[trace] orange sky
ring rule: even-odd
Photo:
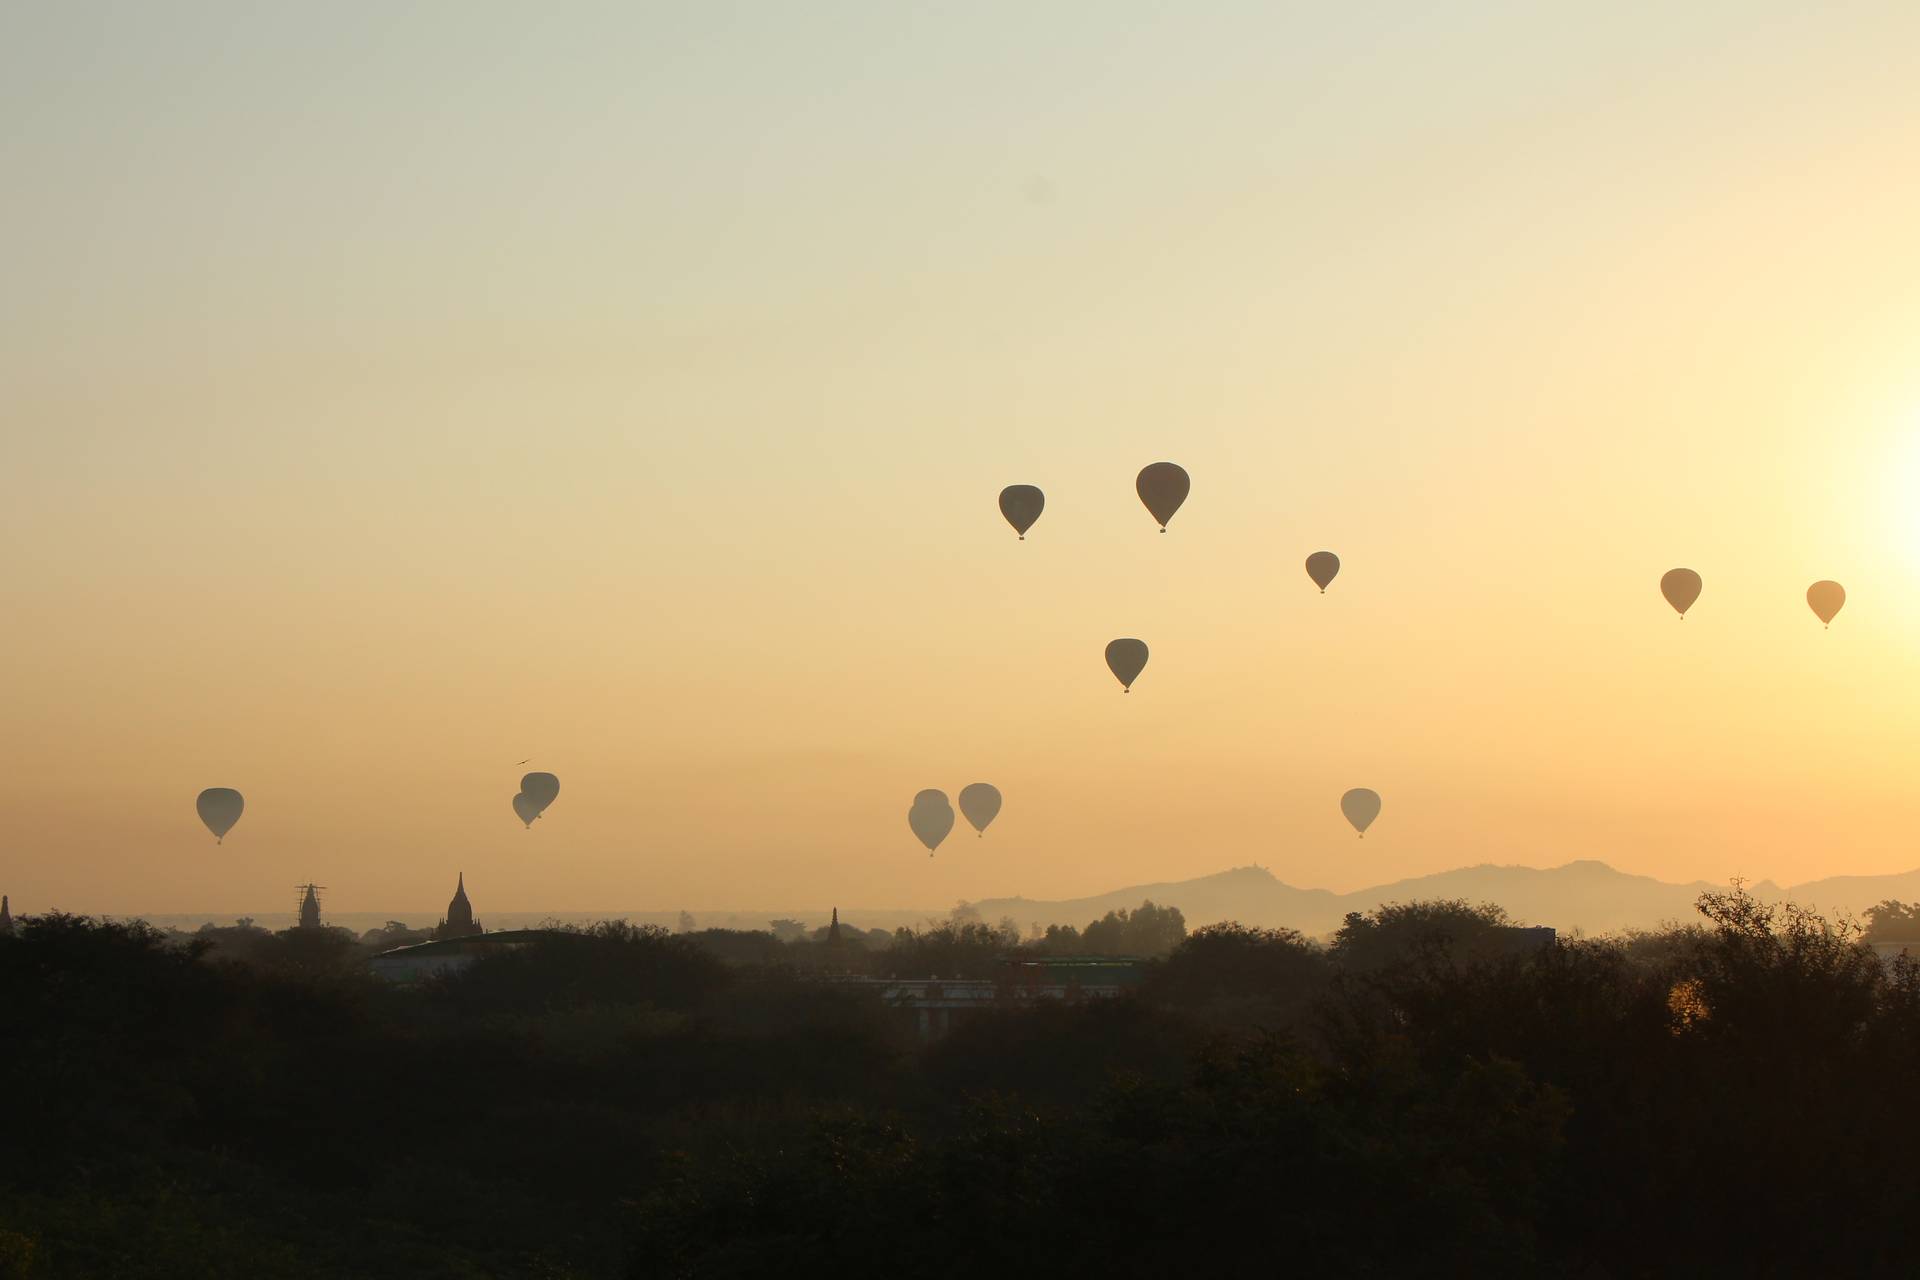
[[[337,911],[437,909],[457,869],[496,911],[947,904],[962,896],[1063,896],[1261,862],[1289,882],[1345,889],[1487,859],[1547,866],[1582,856],[1669,879],[1881,873],[1920,865],[1920,237],[1920,16],[1908,5],[1565,8],[1481,4],[1436,18],[1286,13],[1273,6],[975,6],[938,16],[846,3],[804,17],[697,6],[542,12],[336,6],[302,15],[69,8],[0,16],[0,166],[9,206],[0,312],[2,600],[1,886],[22,910],[272,911],[312,877]],[[1007,806],[985,840],[958,833],[929,860],[904,823],[916,790],[996,782]],[[1193,496],[1163,537],[1132,494],[1134,472],[1164,457],[1193,474]],[[527,756],[564,784],[547,819],[524,831],[507,807]],[[239,787],[248,813],[222,847],[193,818],[196,792]],[[1048,511],[1021,544],[993,505],[1006,483],[1043,486]],[[1112,637],[1143,637],[1154,655],[1131,696],[1100,661]],[[1706,590],[1684,624],[1658,598],[1660,574],[1695,567]],[[1338,815],[1349,786],[1380,790],[1386,808],[1363,844]],[[1805,607],[1805,586],[1830,576],[1851,594],[1830,632]],[[1300,562],[1325,547],[1346,566],[1323,598]]]

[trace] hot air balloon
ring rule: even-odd
[[[951,831],[955,817],[945,793],[936,789],[929,789],[918,792],[908,815],[909,825],[916,837],[928,848],[930,856]]]
[[[1019,535],[1021,540],[1043,512],[1045,503],[1044,493],[1038,488],[1030,485],[1012,485],[1003,489],[999,496],[999,508],[1004,517]]]
[[[1105,648],[1105,660],[1115,677],[1122,683],[1124,691],[1129,692],[1131,684],[1138,678],[1148,659],[1149,654],[1147,645],[1141,640],[1129,638],[1112,640]]]
[[[1829,624],[1845,603],[1846,593],[1841,584],[1827,579],[1811,584],[1807,592],[1807,603],[1824,624]]]
[[[1699,574],[1690,569],[1677,568],[1667,572],[1661,579],[1661,590],[1668,603],[1683,617],[1701,593],[1702,581]]]
[[[1365,788],[1356,788],[1348,791],[1342,796],[1340,804],[1343,814],[1363,839],[1364,833],[1377,817],[1381,809],[1381,798],[1375,791]]]
[[[554,774],[542,772],[535,772],[524,775],[521,781],[521,793],[534,815],[538,817],[556,798],[561,785]]]
[[[958,797],[959,809],[976,831],[983,836],[985,830],[994,820],[1002,806],[1002,796],[996,787],[986,783],[973,783],[962,789]]]
[[[1183,504],[1190,492],[1190,478],[1185,470],[1176,464],[1167,461],[1148,465],[1139,474],[1136,481],[1136,491],[1140,499],[1161,526],[1161,532],[1165,534],[1167,524]]]
[[[244,799],[239,791],[228,788],[208,788],[199,794],[196,801],[196,810],[202,822],[216,837],[216,844],[220,843],[241,817],[244,807]]]
[[[1328,551],[1320,551],[1309,556],[1305,562],[1308,575],[1323,593],[1339,571],[1340,563],[1338,556]]]
[[[540,816],[540,811],[535,802],[523,792],[514,796],[512,802],[513,811],[522,820],[526,827],[530,829],[532,822]]]

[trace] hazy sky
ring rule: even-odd
[[[463,869],[479,910],[946,904],[964,895],[1062,896],[1260,862],[1291,883],[1348,888],[1483,860],[1549,865],[1584,856],[1663,878],[1810,877],[1920,865],[1920,8],[1912,4],[897,4],[90,4],[0,7],[0,728],[0,883],[18,910],[272,910],[317,878],[337,911],[437,908]],[[984,841],[961,829],[929,860],[904,821],[915,791],[995,781],[1007,806]],[[1132,494],[1134,472],[1160,458],[1187,466],[1194,495],[1163,537]],[[564,783],[549,817],[527,832],[508,810],[526,756]],[[193,816],[196,792],[239,787],[248,813],[219,848]],[[999,488],[1042,485],[1048,511],[1022,544],[994,509]],[[1125,696],[1100,657],[1112,637],[1145,638],[1153,659]],[[1380,790],[1385,812],[1362,843],[1337,810],[1349,786]],[[1684,624],[1656,590],[1676,564],[1706,579]],[[1851,594],[1828,632],[1802,594],[1829,576]],[[1300,563],[1324,547],[1346,566],[1323,598]]]

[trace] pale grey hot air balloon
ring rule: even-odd
[[[532,822],[540,816],[540,811],[532,799],[523,792],[514,796],[512,800],[513,812],[522,820],[526,827],[530,829]]]
[[[1811,584],[1807,592],[1807,603],[1824,624],[1829,624],[1845,603],[1846,593],[1841,584],[1827,579]]]
[[[1339,571],[1340,565],[1339,558],[1334,553],[1327,551],[1320,551],[1309,556],[1305,563],[1309,576],[1323,593]]]
[[[1343,814],[1363,839],[1364,833],[1377,817],[1381,809],[1381,798],[1375,791],[1365,788],[1355,788],[1348,791],[1342,796],[1340,804]]]
[[[1123,691],[1130,692],[1130,685],[1138,678],[1147,662],[1149,654],[1147,645],[1141,640],[1130,638],[1112,640],[1105,648],[1105,660],[1111,671],[1123,686]]]
[[[908,815],[909,825],[916,837],[928,848],[930,856],[951,831],[955,820],[954,812],[945,793],[936,789],[928,789],[917,793]]]
[[[208,788],[199,794],[196,801],[196,810],[202,822],[216,837],[216,844],[220,843],[241,817],[244,807],[244,799],[239,791],[228,788]]]
[[[1168,462],[1150,464],[1139,473],[1136,482],[1136,491],[1140,499],[1160,525],[1162,534],[1166,532],[1166,526],[1183,504],[1190,492],[1190,478],[1185,470],[1176,464]]]
[[[1677,568],[1669,571],[1662,577],[1660,585],[1662,593],[1669,604],[1684,618],[1687,611],[1700,595],[1702,588],[1701,576],[1691,569]]]
[[[985,830],[994,820],[1002,806],[1002,795],[995,786],[985,783],[973,783],[962,789],[958,797],[959,809],[976,831],[983,836]]]
[[[540,816],[554,801],[560,788],[559,780],[551,773],[535,772],[524,775],[521,781],[521,793],[535,817]],[[516,805],[516,813],[520,807]]]
[[[1039,488],[1031,485],[1012,485],[1003,489],[999,496],[999,508],[1004,517],[1024,541],[1026,533],[1043,513],[1045,503],[1044,494]]]

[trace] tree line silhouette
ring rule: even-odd
[[[0,1153],[0,1276],[739,1276],[787,1272],[1164,1276],[1241,1258],[1335,1275],[1910,1274],[1920,1132],[1920,966],[1873,953],[1861,927],[1735,890],[1701,897],[1698,922],[1659,931],[1518,948],[1499,908],[1457,901],[1393,904],[1352,916],[1324,947],[1295,932],[1222,924],[1187,933],[1175,909],[1151,905],[1036,939],[959,914],[889,941],[601,925],[555,932],[414,989],[370,979],[359,941],[342,932],[234,930],[170,936],[146,926],[55,914],[24,918],[0,944],[0,1096],[8,1100]],[[1107,947],[1153,958],[1139,987],[1120,999],[1003,1003],[923,1046],[898,1010],[824,972],[994,974],[1015,958]],[[1895,903],[1871,917],[1876,930],[1913,916]]]

